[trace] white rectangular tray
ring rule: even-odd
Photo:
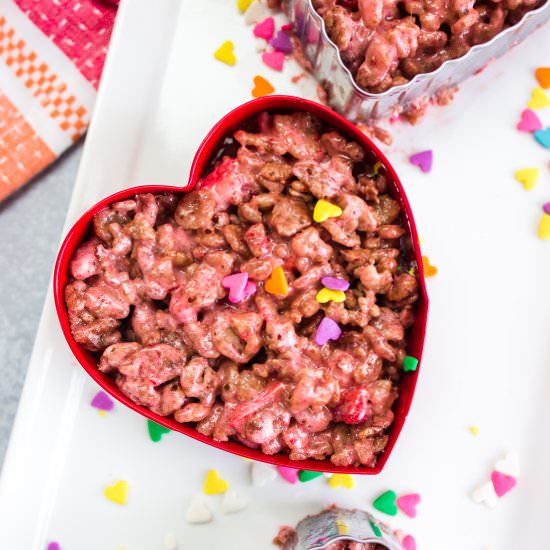
[[[290,524],[330,503],[367,508],[382,490],[421,493],[423,500],[417,520],[398,517],[392,523],[415,535],[420,550],[540,549],[547,546],[547,504],[550,497],[548,420],[550,388],[548,330],[550,326],[550,245],[535,238],[542,203],[550,199],[548,153],[513,127],[534,86],[533,68],[549,63],[550,37],[547,26],[477,77],[464,84],[451,107],[433,108],[419,126],[394,125],[395,146],[386,148],[407,189],[424,242],[425,252],[440,273],[428,282],[432,306],[424,364],[415,401],[403,433],[382,476],[356,478],[356,490],[330,489],[323,478],[293,487],[280,479],[261,490],[250,486],[247,463],[171,432],[158,444],[148,439],[145,419],[118,405],[103,418],[88,404],[97,389],[75,362],[59,330],[50,291],[44,310],[0,485],[0,549],[43,550],[48,541],[57,540],[63,550],[160,550],[165,532],[175,533],[183,550],[214,548],[268,550],[280,524]],[[148,183],[184,185],[194,151],[212,123],[231,108],[250,98],[253,76],[266,76],[280,92],[314,97],[315,85],[309,79],[293,85],[290,78],[301,71],[292,61],[280,76],[262,65],[250,32],[230,0],[176,1],[125,0],[121,8],[65,227],[98,199],[121,188]],[[235,490],[251,499],[250,507],[236,515],[222,516],[219,497],[207,497],[216,519],[210,524],[192,527],[183,520],[190,496],[200,491],[206,469],[217,468]],[[492,463],[506,447],[519,450],[523,469],[518,487],[491,510],[474,504],[467,494],[488,476]],[[531,165],[544,168],[538,188],[527,194],[513,178],[514,170]],[[102,489],[119,478],[129,481],[128,505],[121,508],[103,498]],[[434,171],[426,176],[406,162],[409,154],[426,148],[435,149]],[[211,53],[226,39],[234,40],[238,64],[231,68],[214,60]],[[469,425],[481,427],[478,438],[468,433]],[[540,114],[550,124],[550,112]]]

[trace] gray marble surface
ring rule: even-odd
[[[0,204],[0,235],[2,242],[0,249],[0,361],[0,467],[3,461],[26,372],[43,304],[53,268],[56,253],[81,154],[82,145],[78,144],[27,186]]]

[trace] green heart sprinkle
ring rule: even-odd
[[[398,510],[396,504],[396,492],[389,490],[391,491],[387,491],[374,500],[373,507],[377,510],[388,515],[393,516],[397,515]]]
[[[405,372],[412,371],[416,371],[418,364],[418,359],[415,358],[407,355],[404,359],[403,364],[403,369]]]
[[[323,475],[322,472],[308,471],[301,471],[298,473],[298,477],[301,482],[307,482],[312,480],[318,477]]]
[[[150,438],[153,442],[158,442],[162,439],[162,435],[170,432],[171,430],[154,422],[154,421],[148,419],[147,422],[148,427],[148,431]]]
[[[377,537],[381,537],[382,535],[382,533],[378,526],[371,520],[369,520],[370,525],[374,533]]]

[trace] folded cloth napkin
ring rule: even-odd
[[[0,201],[14,192],[51,163],[84,133],[89,123],[115,17],[117,2],[108,0],[1,0],[0,5]]]

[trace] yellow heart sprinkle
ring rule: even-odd
[[[219,477],[217,470],[208,470],[204,483],[204,493],[208,495],[224,493],[228,490],[229,484],[223,479]]]
[[[117,504],[121,505],[125,505],[127,500],[128,484],[125,480],[118,480],[114,485],[106,487],[104,490],[104,496],[109,500]]]
[[[270,278],[265,281],[264,288],[268,293],[276,295],[286,296],[288,293],[288,283],[284,272],[281,266],[276,266],[272,272]]]
[[[333,488],[343,487],[347,489],[354,489],[355,483],[353,477],[349,474],[333,474],[328,481],[330,487]]]
[[[550,99],[541,87],[536,87],[532,92],[531,98],[528,103],[528,107],[532,109],[541,109],[546,107],[550,105]]]
[[[349,532],[349,528],[347,524],[342,520],[338,517],[335,521],[338,530],[338,534],[341,535],[347,535]]]
[[[345,301],[346,296],[344,292],[340,290],[335,290],[327,288],[323,288],[317,293],[316,298],[317,301],[322,304],[332,301],[340,303]]]
[[[246,12],[253,0],[237,0],[237,6],[240,12],[242,13]]]
[[[104,417],[108,414],[107,413],[105,410],[99,410],[98,413],[99,411],[99,416]]]
[[[544,213],[541,218],[538,229],[538,235],[540,239],[545,240],[550,237],[550,215]]]
[[[534,189],[538,180],[540,173],[540,168],[524,168],[526,169],[521,169],[515,172],[514,176],[517,181],[521,183],[526,190],[530,190]]]
[[[229,65],[235,65],[236,61],[236,58],[233,52],[234,48],[234,44],[230,41],[225,41],[214,53],[214,57],[220,61]]]
[[[431,265],[427,256],[422,256],[423,265],[424,269],[424,273],[425,277],[429,277],[434,276],[436,275],[438,271],[437,267]]]
[[[342,209],[336,205],[322,199],[317,201],[317,202],[314,208],[313,217],[314,221],[320,223],[330,218],[338,217],[342,215]]]
[[[478,436],[480,431],[479,427],[475,426],[471,426],[470,425],[469,430],[474,436]]]

